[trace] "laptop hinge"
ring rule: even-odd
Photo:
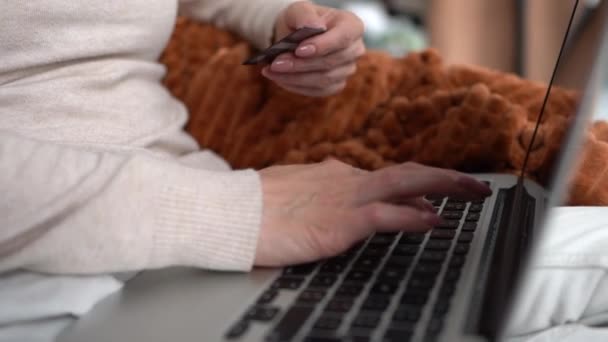
[[[488,257],[481,260],[489,260],[481,266],[476,282],[477,287],[483,291],[477,291],[472,300],[471,310],[476,312],[470,317],[474,320],[467,327],[467,332],[483,336],[491,340],[495,339],[500,331],[513,294],[513,290],[521,263],[525,258],[534,223],[534,217],[536,201],[525,189],[523,181],[520,179],[514,187],[508,189],[500,190],[498,197],[501,203],[497,203],[484,249],[484,254]]]

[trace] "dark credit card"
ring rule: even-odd
[[[301,42],[309,38],[322,33],[326,31],[324,29],[304,27],[295,31],[261,52],[243,62],[244,65],[269,64],[279,55],[286,52],[293,52]]]

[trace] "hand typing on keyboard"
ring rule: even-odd
[[[357,169],[335,160],[331,160],[319,164],[303,165],[277,166],[260,171],[262,182],[264,209],[255,260],[257,266],[281,266],[308,262],[337,255],[375,232],[388,232],[399,231],[424,232],[443,222],[435,212],[433,206],[421,197],[429,194],[443,194],[466,199],[479,199],[491,195],[491,190],[487,185],[459,172],[429,167],[414,163],[407,163],[372,172]]]

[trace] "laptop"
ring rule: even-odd
[[[580,32],[569,28],[579,3],[574,1],[572,17],[564,25],[565,36],[551,81],[557,85],[566,84],[581,91],[583,95],[552,172],[552,179],[547,190],[531,180],[516,175],[478,174],[474,176],[489,183],[494,195],[484,200],[467,202],[459,199],[437,196],[429,198],[447,222],[427,233],[392,233],[377,234],[340,255],[323,261],[279,269],[257,269],[247,274],[205,271],[189,268],[176,268],[144,272],[128,282],[123,290],[104,299],[59,337],[59,342],[136,341],[154,342],[158,341],[203,342],[226,341],[302,342],[365,341],[491,341],[503,339],[511,315],[520,295],[520,285],[532,271],[526,263],[534,253],[534,246],[542,237],[542,225],[549,208],[562,202],[568,179],[575,170],[576,159],[592,110],[592,88],[597,79],[597,69],[607,37],[608,3],[602,2],[592,19],[595,30]],[[581,51],[579,40],[588,42]],[[577,63],[566,63],[576,55]]]

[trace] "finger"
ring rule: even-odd
[[[266,68],[262,69],[262,74],[269,79],[277,83],[288,86],[324,89],[334,85],[346,82],[348,78],[356,72],[357,68],[355,63],[351,63],[341,66],[340,66],[328,71],[319,72],[297,73],[275,73]]]
[[[287,8],[284,18],[286,26],[292,30],[296,30],[305,27],[326,29],[325,19],[317,9],[317,6],[310,2],[306,1],[301,1],[293,4]]]
[[[424,172],[434,172],[446,175],[446,176],[456,180],[457,183],[467,191],[465,194],[473,195],[478,194],[484,197],[491,196],[492,191],[489,185],[467,174],[455,170],[428,166],[412,162],[408,162],[396,167],[407,169],[409,168],[414,169]],[[450,195],[450,192],[432,192],[430,193],[426,193],[423,195]],[[464,198],[472,198],[468,196]]]
[[[486,197],[492,194],[491,190],[486,184],[482,183],[467,175],[453,171],[423,166],[412,165],[408,164],[390,167],[371,173],[361,182],[357,195],[358,204],[363,204],[371,202],[389,200],[393,198],[418,197],[430,194],[442,194],[452,196],[457,196],[464,199]]]
[[[363,41],[360,40],[344,49],[327,56],[312,58],[298,58],[292,53],[286,53],[278,56],[270,66],[270,70],[277,73],[295,73],[319,71],[323,71],[330,70],[343,65],[355,62],[359,58],[364,55],[366,50]]]
[[[285,85],[278,83],[277,84],[281,87],[293,93],[305,96],[312,97],[325,97],[334,95],[342,91],[346,86],[346,82],[336,84],[329,87],[323,89],[315,88],[300,87]]]
[[[352,13],[344,11],[336,11],[328,24],[328,30],[324,33],[308,39],[302,42],[295,51],[296,56],[302,58],[306,58],[326,56],[338,51],[343,50],[362,38],[364,31],[364,27],[363,23],[357,16]]]
[[[432,213],[436,213],[437,211],[435,208],[429,201],[422,197],[419,197],[415,198],[411,198],[399,199],[389,202],[394,204],[411,206],[420,210],[427,211]]]
[[[358,218],[364,232],[370,234],[377,231],[382,232],[400,231],[419,232],[423,232],[428,230],[437,225],[440,225],[443,221],[438,215],[410,207],[378,202],[374,202],[363,207],[358,210]]]

